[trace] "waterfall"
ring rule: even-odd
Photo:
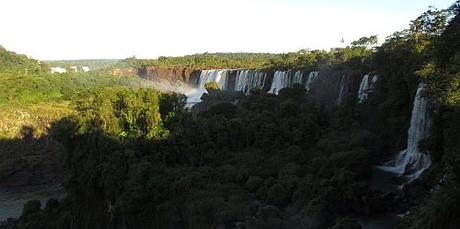
[[[275,72],[273,80],[269,93],[278,94],[280,90],[284,88],[291,87],[295,84],[297,83],[299,84],[303,84],[303,72],[301,71],[297,71],[293,73],[290,69],[289,71],[277,71]]]
[[[305,83],[304,76],[304,72],[300,70],[296,71],[289,70],[287,71],[275,71],[272,83],[270,88],[269,93],[278,94],[280,90],[287,87],[291,87],[295,84],[305,85],[306,90],[310,90],[312,83],[317,79],[319,72],[310,72],[308,78]],[[267,74],[265,72],[253,70],[238,70],[237,74],[235,87],[235,91],[241,91],[247,94],[253,88],[264,88],[266,83],[267,78]]]
[[[226,88],[226,83],[228,70],[203,70],[200,75],[199,82],[199,89],[203,91],[204,92],[206,92],[205,85],[206,83],[210,82],[214,82],[218,83],[219,86],[221,90],[227,89]]]
[[[238,70],[237,73],[235,85],[235,91],[241,91],[245,92],[245,90],[248,85],[247,78],[248,78],[249,70]]]
[[[220,69],[222,70],[202,70],[199,79],[198,88],[191,90],[190,91],[186,93],[187,99],[187,106],[190,107],[197,103],[201,101],[201,97],[203,93],[207,93],[205,86],[206,83],[211,82],[216,82],[221,90],[226,90],[228,70],[223,69],[225,70]]]
[[[341,105],[343,100],[343,97],[346,91],[347,83],[347,78],[349,78],[345,75],[343,75],[340,80],[339,87],[339,92],[336,103],[337,105]]]
[[[297,84],[295,83],[303,85],[303,72],[301,71],[296,71],[294,74],[293,78],[292,85]]]
[[[305,84],[305,89],[308,91],[310,91],[312,87],[312,85],[315,81],[317,78],[319,74],[319,72],[317,71],[312,71],[314,72],[310,72],[307,80]]]
[[[371,76],[367,74],[366,74],[361,81],[358,93],[358,103],[362,103],[366,100],[371,92],[373,92],[373,90],[378,79],[378,76],[376,75]]]
[[[289,71],[276,71],[274,74],[273,80],[269,93],[278,94],[281,89],[289,86]]]
[[[237,73],[235,87],[235,91],[241,91],[246,94],[249,93],[250,89],[256,88],[260,88],[261,89],[264,87],[266,78],[266,73],[261,71],[245,70],[239,70]]]
[[[428,110],[428,102],[422,95],[425,85],[421,83],[418,87],[413,106],[410,123],[410,127],[408,131],[407,148],[396,155],[396,157],[386,165],[377,167],[383,170],[387,171],[399,176],[403,176],[408,180],[402,186],[413,181],[419,177],[423,171],[431,166],[431,161],[428,155],[420,152],[417,144],[428,136],[430,125],[430,120]]]

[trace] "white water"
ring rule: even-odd
[[[274,74],[273,80],[269,93],[278,94],[281,89],[289,86],[289,71],[276,71]]]
[[[295,71],[290,70],[286,71],[275,71],[273,79],[268,93],[278,94],[280,90],[287,87],[291,87],[295,84],[299,84],[303,85],[307,91],[311,90],[313,84],[316,80],[318,78],[319,72],[315,71],[309,73],[308,78],[304,79],[304,75],[303,71]],[[209,82],[217,82],[221,90],[227,90],[227,83],[229,71],[234,71],[236,70],[223,69],[218,70],[203,70],[200,75],[198,87],[190,90],[188,88],[185,93],[188,98],[187,102],[187,106],[190,107],[201,101],[202,94],[207,92],[204,85]],[[253,70],[237,70],[234,91],[241,91],[247,95],[252,88],[259,88],[261,89],[265,87],[267,83],[267,73],[263,71]],[[345,89],[340,89],[341,93]]]
[[[401,187],[401,188],[406,184],[411,182],[419,177],[423,171],[431,166],[431,161],[428,155],[420,152],[417,144],[428,136],[430,125],[430,120],[427,107],[428,103],[426,99],[422,95],[424,88],[424,84],[420,84],[417,90],[414,102],[411,116],[410,127],[408,131],[407,148],[397,154],[395,158],[384,166],[378,166],[379,169],[390,172],[396,175],[405,177],[407,181]]]
[[[295,83],[303,85],[303,72],[301,71],[296,71],[294,74],[292,81],[292,85],[297,84]]]
[[[266,78],[266,73],[262,72],[263,71],[244,70],[240,70],[236,72],[238,73],[237,74],[235,86],[235,91],[241,91],[246,94],[249,93],[250,90],[254,88],[258,88],[262,89],[264,87]]]
[[[371,76],[367,74],[366,74],[361,81],[358,93],[358,103],[362,103],[366,100],[367,100],[370,93],[372,93],[375,87],[375,85],[378,79],[378,76],[376,75]]]
[[[65,194],[63,188],[59,185],[37,185],[33,186],[26,186],[7,188],[2,188],[0,191],[0,222],[5,221],[9,218],[15,218],[20,217],[25,203],[31,200],[40,200],[42,207],[46,206],[47,201],[52,198],[59,200],[63,198]]]
[[[226,90],[228,70],[224,69],[226,70],[218,69],[220,70],[205,70],[201,71],[201,72],[199,80],[198,88],[186,92],[187,100],[187,106],[190,107],[197,103],[201,101],[201,97],[203,93],[207,93],[207,91],[205,87],[205,84],[209,82],[216,82],[221,90]]]
[[[200,75],[199,84],[199,89],[205,91],[205,84],[211,82],[216,82],[222,90],[226,89],[226,86],[227,74],[229,70],[203,70]]]
[[[64,68],[60,67],[52,67],[51,69],[51,73],[58,73],[63,74],[61,73],[65,73],[68,71]]]
[[[293,73],[290,69],[289,71],[275,71],[273,81],[270,88],[269,93],[276,94],[278,94],[280,90],[284,88],[291,87],[295,84],[297,83],[299,84],[303,84],[303,72],[301,71],[297,71]]]
[[[278,94],[280,90],[284,88],[291,87],[295,84],[299,84],[304,85],[307,91],[311,89],[312,85],[318,77],[319,72],[315,71],[309,73],[308,78],[304,84],[304,71],[295,71],[289,70],[287,71],[275,71],[272,83],[270,89],[268,93]],[[237,75],[235,87],[235,91],[241,91],[246,94],[253,88],[262,88],[266,85],[267,75],[265,72],[253,70],[238,70]]]
[[[343,100],[343,96],[344,96],[347,84],[347,76],[345,75],[343,75],[340,80],[339,88],[339,92],[336,103],[337,105],[341,105]]]
[[[314,72],[310,72],[307,80],[305,84],[305,87],[307,91],[310,91],[312,87],[312,85],[316,80],[319,74],[319,72],[317,71],[312,71]]]
[[[307,79],[305,81],[303,71],[295,71],[289,70],[287,71],[275,71],[272,83],[270,88],[269,93],[278,94],[279,90],[287,87],[291,87],[295,84],[299,84],[304,85],[308,92],[311,88],[318,76],[319,72],[310,72]],[[227,77],[230,70],[225,69],[223,70],[203,70],[200,75],[198,88],[192,90],[188,90],[186,94],[188,97],[188,102],[189,106],[197,103],[201,101],[201,95],[207,92],[204,86],[207,82],[217,82],[222,90],[227,90]],[[267,73],[262,71],[254,70],[237,70],[235,85],[235,91],[241,91],[247,95],[252,88],[259,88],[261,89],[265,87],[267,82]]]

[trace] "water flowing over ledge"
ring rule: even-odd
[[[414,102],[411,116],[410,127],[408,131],[407,148],[404,150],[398,153],[394,159],[383,166],[378,166],[377,168],[394,174],[406,178],[406,182],[400,186],[400,188],[420,177],[424,170],[425,170],[431,166],[431,160],[427,154],[421,152],[417,144],[428,136],[431,123],[428,110],[428,101],[422,95],[425,86],[422,82],[418,87]]]
[[[262,71],[244,70],[238,70],[236,80],[235,87],[235,91],[240,91],[246,94],[248,94],[251,89],[258,88],[264,88],[267,78],[267,73]]]
[[[142,78],[153,81],[160,85],[167,84],[172,90],[186,95],[188,99],[187,106],[191,107],[201,101],[201,96],[206,93],[205,84],[209,82],[216,82],[220,89],[231,93],[236,92],[240,92],[244,94],[249,94],[252,89],[258,89],[266,93],[277,94],[284,88],[292,87],[296,84],[302,85],[313,100],[328,108],[332,108],[344,105],[357,98],[358,103],[362,103],[374,92],[374,88],[378,78],[375,74],[361,75],[351,70],[340,70],[324,68],[321,71],[312,69],[308,70],[302,69],[278,70],[238,69],[213,69],[203,70],[191,68],[186,68],[174,67],[170,68],[150,67],[143,67],[138,73]],[[349,97],[350,93],[353,97]]]
[[[290,70],[288,71],[276,71],[274,75],[273,81],[270,88],[269,93],[278,94],[280,90],[284,88],[291,87],[295,84],[302,84],[303,78],[302,80],[303,75],[303,71],[296,71],[294,72]]]
[[[197,103],[201,101],[201,98],[202,94],[207,92],[205,86],[206,83],[212,82],[216,82],[221,90],[226,90],[227,82],[227,78],[228,72],[229,70],[222,69],[222,70],[202,70],[198,81],[198,87],[195,89],[190,90],[185,93],[188,99],[187,98],[187,103],[189,107],[190,107]]]
[[[265,89],[269,93],[278,94],[281,89],[291,87],[297,83],[303,86],[308,93],[316,89],[320,91],[327,90],[334,92],[330,101],[336,106],[343,104],[350,87],[350,77],[345,74],[340,77],[322,79],[323,86],[315,83],[322,77],[318,71],[312,71],[307,74],[299,70],[275,71],[272,79],[267,72],[259,70],[229,69],[217,69],[215,70],[203,70],[200,75],[197,87],[192,93],[188,94],[188,102],[191,106],[201,101],[201,95],[206,92],[205,84],[209,82],[216,82],[221,90],[238,91],[247,94],[254,88]],[[414,102],[411,116],[410,127],[408,131],[407,148],[397,154],[393,160],[382,166],[378,166],[377,168],[405,178],[406,182],[401,187],[411,182],[419,177],[423,171],[431,166],[431,160],[427,154],[420,152],[417,144],[428,136],[430,121],[428,109],[428,101],[422,95],[425,86],[422,82],[418,87]],[[362,103],[367,100],[371,93],[373,93],[379,77],[377,75],[365,74],[360,81],[357,96],[358,103]],[[230,75],[235,74],[234,85],[230,85]],[[324,84],[336,85],[324,88]]]
[[[372,75],[366,74],[361,81],[358,93],[358,103],[362,103],[369,98],[369,94],[373,92],[375,88],[375,85],[378,79],[378,76],[376,75]]]
[[[190,92],[185,94],[189,97],[189,103],[194,104],[200,101],[201,94],[206,93],[204,85],[209,82],[216,82],[222,90],[240,92],[248,95],[252,89],[259,89],[268,93],[278,94],[281,89],[291,87],[298,83],[303,86],[308,93],[315,88],[321,87],[322,86],[315,83],[322,77],[324,82],[326,80],[327,84],[336,85],[337,83],[337,89],[332,89],[337,97],[333,99],[338,102],[336,103],[340,104],[347,88],[347,81],[348,77],[346,75],[336,78],[326,75],[320,76],[320,71],[314,71],[308,72],[300,70],[272,71],[239,69],[216,69],[212,70],[202,70],[199,76],[196,80],[190,80],[189,85],[194,88]]]

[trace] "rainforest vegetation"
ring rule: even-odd
[[[345,48],[335,48],[328,51],[322,50],[301,50],[297,52],[279,54],[261,53],[206,53],[180,57],[160,57],[154,60],[130,58],[125,59],[119,63],[138,67],[147,66],[174,67],[184,67],[202,69],[229,68],[270,69],[285,69],[308,68],[316,67],[320,65],[331,65],[359,59],[364,56],[371,55],[374,46],[377,44],[377,36],[370,36],[354,42],[352,45]]]
[[[88,67],[92,70],[96,70],[109,68],[119,63],[120,60],[116,59],[84,59],[82,60],[62,60],[44,61],[46,64],[58,67],[69,68],[73,66],[84,66]]]
[[[315,102],[301,85],[282,89],[277,96],[255,88],[247,95],[237,94],[237,100],[227,101],[228,94],[212,83],[206,85],[208,92],[201,101],[209,109],[194,112],[186,107],[186,96],[176,93],[164,93],[147,86],[144,81],[134,76],[114,76],[104,69],[85,73],[50,74],[48,65],[0,48],[0,110],[14,112],[16,108],[43,110],[48,115],[54,106],[63,109],[41,124],[40,136],[30,136],[30,131],[2,132],[0,158],[7,158],[0,165],[0,179],[16,165],[27,162],[21,152],[31,149],[21,145],[53,146],[53,152],[62,159],[62,181],[66,194],[63,200],[50,199],[44,207],[37,201],[27,202],[21,218],[0,224],[0,228],[82,228],[249,228],[360,228],[359,220],[397,209],[405,216],[399,228],[460,228],[460,134],[460,2],[445,10],[430,9],[410,23],[409,28],[395,33],[378,46],[375,36],[364,37],[345,48],[337,48],[329,51],[309,50],[283,54],[209,53],[180,57],[161,57],[155,60],[125,59],[110,68],[156,66],[160,67],[284,69],[316,69],[326,67],[337,71],[376,72],[382,79],[377,85],[376,92],[365,103],[359,104],[352,93],[347,103],[335,109],[328,109]],[[426,96],[432,102],[434,119],[430,137],[419,145],[429,152],[434,164],[419,179],[398,194],[377,192],[369,187],[373,166],[380,164],[405,147],[412,103],[419,81],[427,84]],[[17,115],[4,116],[13,120]],[[16,160],[7,159],[12,154]]]

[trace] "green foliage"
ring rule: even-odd
[[[69,68],[72,66],[85,66],[89,67],[91,71],[95,70],[104,69],[112,67],[116,65],[121,61],[117,59],[86,59],[84,60],[62,60],[44,61],[44,63],[49,64],[47,65],[58,67]]]
[[[428,94],[431,98],[431,99],[439,104],[452,106],[458,104],[460,100],[460,43],[458,40],[458,35],[460,32],[460,14],[457,13],[449,23],[443,33],[438,37],[436,39],[433,46],[433,50],[434,55],[432,59],[432,62],[426,65],[419,71],[419,75],[425,78],[428,82]]]
[[[161,94],[156,91],[148,89],[147,90],[141,89],[136,90],[130,89],[115,89],[89,90],[76,94],[78,95],[72,100],[81,123],[80,130],[82,133],[90,131],[100,129],[114,136],[122,138],[143,138],[147,139],[160,138],[164,137],[168,133],[162,126],[162,121],[160,111],[160,100]],[[172,112],[177,109],[182,109],[174,107],[168,109]]]
[[[186,104],[187,98],[186,96],[182,94],[172,93],[165,93],[167,94],[163,94],[160,98],[160,109],[161,117],[164,121],[167,118],[174,118],[174,116],[183,112],[185,108]]]
[[[359,39],[356,41],[354,41],[351,43],[353,47],[362,46],[366,47],[370,47],[378,44],[378,39],[377,35],[372,35],[374,36],[367,37],[363,37]]]
[[[93,88],[98,88],[119,86],[128,87],[144,87],[149,86],[145,81],[137,77],[127,76],[115,76],[111,74],[106,70],[93,71],[86,73],[80,73],[72,72],[61,74],[50,74],[48,66],[39,62],[6,50],[0,47],[0,106],[7,104],[15,104],[26,105],[35,104],[41,102],[58,102],[70,100],[78,91]],[[107,63],[104,61],[89,60],[95,62],[95,64],[100,64]],[[110,59],[108,62],[113,63]]]
[[[41,102],[48,102],[70,100],[73,95],[80,90],[92,88],[115,86],[120,86],[135,87],[139,85],[140,79],[124,77],[110,76],[106,73],[90,72],[92,73],[76,73],[56,74],[44,73],[37,75],[30,75],[26,76],[18,75],[3,75],[0,79],[0,104],[10,103],[31,104]]]
[[[25,87],[4,93],[12,99],[27,102],[71,98],[77,114],[53,123],[48,131],[51,136],[66,146],[65,187],[68,194],[66,205],[60,205],[58,211],[39,210],[35,217],[39,225],[48,225],[58,219],[60,228],[220,228],[241,226],[247,228],[288,228],[292,225],[309,228],[361,228],[357,221],[345,217],[353,215],[380,213],[373,204],[373,197],[382,195],[367,187],[372,166],[383,161],[384,154],[404,147],[413,95],[421,76],[427,83],[427,96],[439,99],[440,115],[436,121],[438,128],[427,144],[444,170],[436,176],[442,179],[446,173],[446,182],[435,187],[422,204],[412,212],[406,223],[408,228],[455,228],[458,224],[458,183],[459,179],[458,126],[458,84],[457,15],[447,24],[448,12],[431,9],[411,23],[411,28],[391,35],[381,47],[373,48],[376,42],[375,36],[361,38],[350,47],[333,49],[329,51],[318,50],[281,54],[209,53],[180,57],[161,57],[156,60],[125,59],[120,65],[139,67],[147,65],[199,68],[313,68],[324,65],[354,69],[361,73],[372,69],[382,76],[377,85],[377,92],[364,105],[351,103],[336,110],[326,110],[314,103],[301,85],[280,90],[279,95],[266,94],[256,90],[235,100],[229,93],[218,90],[218,84],[205,85],[212,91],[200,105],[206,108],[192,114],[185,110],[185,96],[174,94],[163,94],[150,89],[101,88],[105,81],[89,77],[81,78],[74,74],[62,75],[70,78],[75,77],[75,87],[52,87],[62,81],[52,77],[38,77]],[[41,95],[53,97],[34,99],[29,89],[35,85],[47,91]],[[8,168],[22,164],[20,160],[4,164]],[[437,48],[444,49],[453,48],[452,52],[436,52]],[[91,90],[81,90],[81,85],[89,86]],[[43,218],[54,219],[49,222],[38,221]]]
[[[438,107],[438,114],[435,119],[435,125],[429,143],[429,148],[440,167],[442,167],[435,177],[436,181],[432,182],[433,187],[422,203],[414,209],[404,224],[405,228],[457,228],[460,223],[457,216],[460,214],[459,204],[460,197],[458,187],[460,175],[458,165],[460,154],[458,150],[460,121],[459,111],[460,93],[460,44],[458,40],[460,17],[459,11],[460,1],[457,1],[449,10],[453,17],[445,28],[441,28],[442,23],[440,18],[444,17],[443,13],[432,14],[424,14],[419,18],[424,18],[424,22],[429,21],[428,26],[424,27],[430,34],[434,36],[431,48],[429,62],[417,73],[427,81],[427,95]]]
[[[134,228],[165,228],[183,224],[188,228],[206,228],[240,221],[249,226],[265,226],[275,224],[284,228],[283,216],[278,208],[293,205],[297,211],[311,204],[308,213],[316,217],[327,211],[335,211],[331,206],[341,201],[341,207],[354,211],[350,206],[350,201],[364,194],[353,189],[364,176],[354,176],[370,167],[364,151],[346,151],[345,144],[336,146],[341,150],[331,156],[318,144],[329,124],[321,120],[320,112],[308,99],[304,90],[299,87],[283,89],[278,96],[258,93],[242,98],[238,104],[220,103],[194,118],[184,108],[183,97],[173,94],[162,94],[152,90],[138,90],[118,88],[81,91],[73,100],[76,112],[75,117],[64,119],[53,124],[49,133],[65,145],[68,151],[66,165],[66,189],[70,196],[69,207],[62,207],[58,218],[70,213],[77,218],[76,225],[106,225],[111,216],[114,225],[124,222]],[[325,179],[319,171],[329,170],[331,180]],[[105,214],[108,203],[112,205],[113,216]],[[253,207],[254,198],[268,206]],[[349,142],[348,134],[342,134],[342,142]],[[330,221],[320,221],[319,225],[332,226]],[[342,174],[352,174],[342,180],[335,178]],[[327,163],[315,163],[319,157]],[[323,203],[319,208],[313,207],[319,201]],[[244,221],[254,216],[255,221]],[[358,163],[351,158],[360,158]],[[326,145],[331,143],[322,141]]]
[[[67,103],[45,103],[47,104],[39,103],[41,104],[25,105],[11,104],[0,106],[0,118],[0,139],[5,138],[9,139],[22,137],[21,133],[22,127],[28,126],[34,128],[34,137],[39,137],[46,134],[46,131],[50,123],[72,114],[72,110],[69,108]]]
[[[410,216],[410,225],[405,225],[409,228],[425,229],[442,228],[457,228],[460,223],[458,216],[460,213],[460,190],[456,187],[451,185],[446,187],[438,187],[439,190],[426,200],[425,201],[422,206],[419,207],[415,213]]]
[[[294,52],[279,54],[257,53],[206,53],[180,57],[160,57],[154,60],[145,60],[133,58],[129,58],[120,62],[120,66],[131,66],[137,68],[144,66],[177,67],[182,67],[203,69],[224,68],[238,68],[261,69],[281,69],[304,68],[314,68],[323,65],[336,64],[346,62],[355,59],[367,59],[373,51],[370,46],[358,46],[353,45],[352,47],[330,49],[330,51],[320,50],[301,50]],[[366,39],[369,45],[375,43],[375,36]]]
[[[448,10],[437,10],[436,8],[430,7],[428,10],[411,22],[410,29],[412,34],[418,39],[422,36],[426,37],[435,37],[441,35],[445,28],[448,16]]]
[[[25,75],[30,75],[39,73],[47,71],[47,66],[43,65],[38,61],[30,59],[24,55],[17,54],[13,52],[7,51],[4,47],[0,46],[0,79],[6,75],[20,74]]]
[[[448,22],[448,18],[449,12],[446,10],[438,10],[434,8],[431,8],[416,19],[411,22],[410,28],[405,30],[396,32],[387,38],[383,48],[394,48],[399,47],[403,44],[413,52],[419,55],[427,55],[430,48],[435,39],[440,36],[445,29]]]
[[[210,91],[212,90],[216,91],[214,90],[220,90],[219,86],[217,82],[208,82],[204,85],[206,89],[206,90]]]

